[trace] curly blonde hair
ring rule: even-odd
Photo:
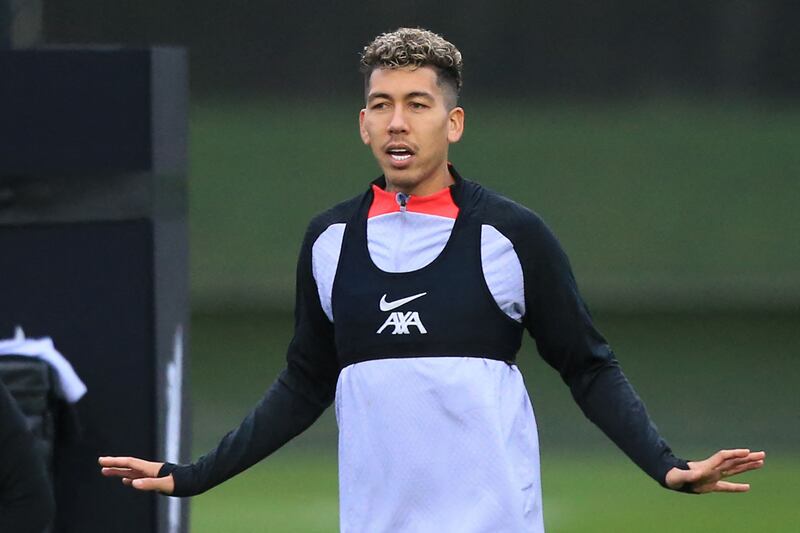
[[[365,47],[361,55],[360,70],[365,76],[365,88],[369,86],[370,76],[375,69],[392,69],[409,68],[414,69],[431,65],[437,72],[437,81],[440,86],[450,86],[454,96],[456,100],[462,86],[462,74],[463,64],[461,52],[452,44],[436,33],[420,28],[400,28],[392,32],[381,34]]]

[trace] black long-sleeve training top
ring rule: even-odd
[[[342,530],[414,530],[413,524],[443,524],[452,529],[458,500],[472,508],[464,517],[477,531],[483,524],[495,531],[540,531],[542,526],[537,434],[533,411],[514,359],[523,330],[534,338],[540,355],[558,372],[583,412],[644,471],[663,486],[668,469],[688,467],[662,439],[603,336],[597,330],[579,293],[567,258],[550,229],[530,210],[459,176],[452,170],[456,184],[430,197],[413,197],[385,192],[385,181],[379,178],[368,191],[321,214],[311,222],[301,248],[297,270],[295,333],[287,352],[287,367],[241,424],[223,438],[218,447],[191,465],[165,465],[160,475],[174,474],[177,497],[201,493],[261,460],[311,425],[336,398],[340,437],[340,493]]]

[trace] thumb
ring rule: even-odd
[[[161,477],[163,478],[142,478],[133,480],[131,484],[135,489],[145,491],[157,491],[166,494],[172,494],[174,487],[174,482],[172,476]]]
[[[690,464],[690,469],[686,470],[675,467],[668,472],[665,480],[667,486],[673,489],[678,489],[684,485],[693,483],[699,480],[701,476],[699,472],[691,467],[691,462]]]

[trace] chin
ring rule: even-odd
[[[395,168],[390,171],[384,172],[387,181],[387,185],[391,184],[392,187],[406,189],[412,189],[419,183],[419,179],[415,176],[411,175],[405,171],[397,171]]]

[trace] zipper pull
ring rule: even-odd
[[[410,195],[400,192],[396,194],[396,200],[400,207],[401,211],[406,211],[406,206]]]

